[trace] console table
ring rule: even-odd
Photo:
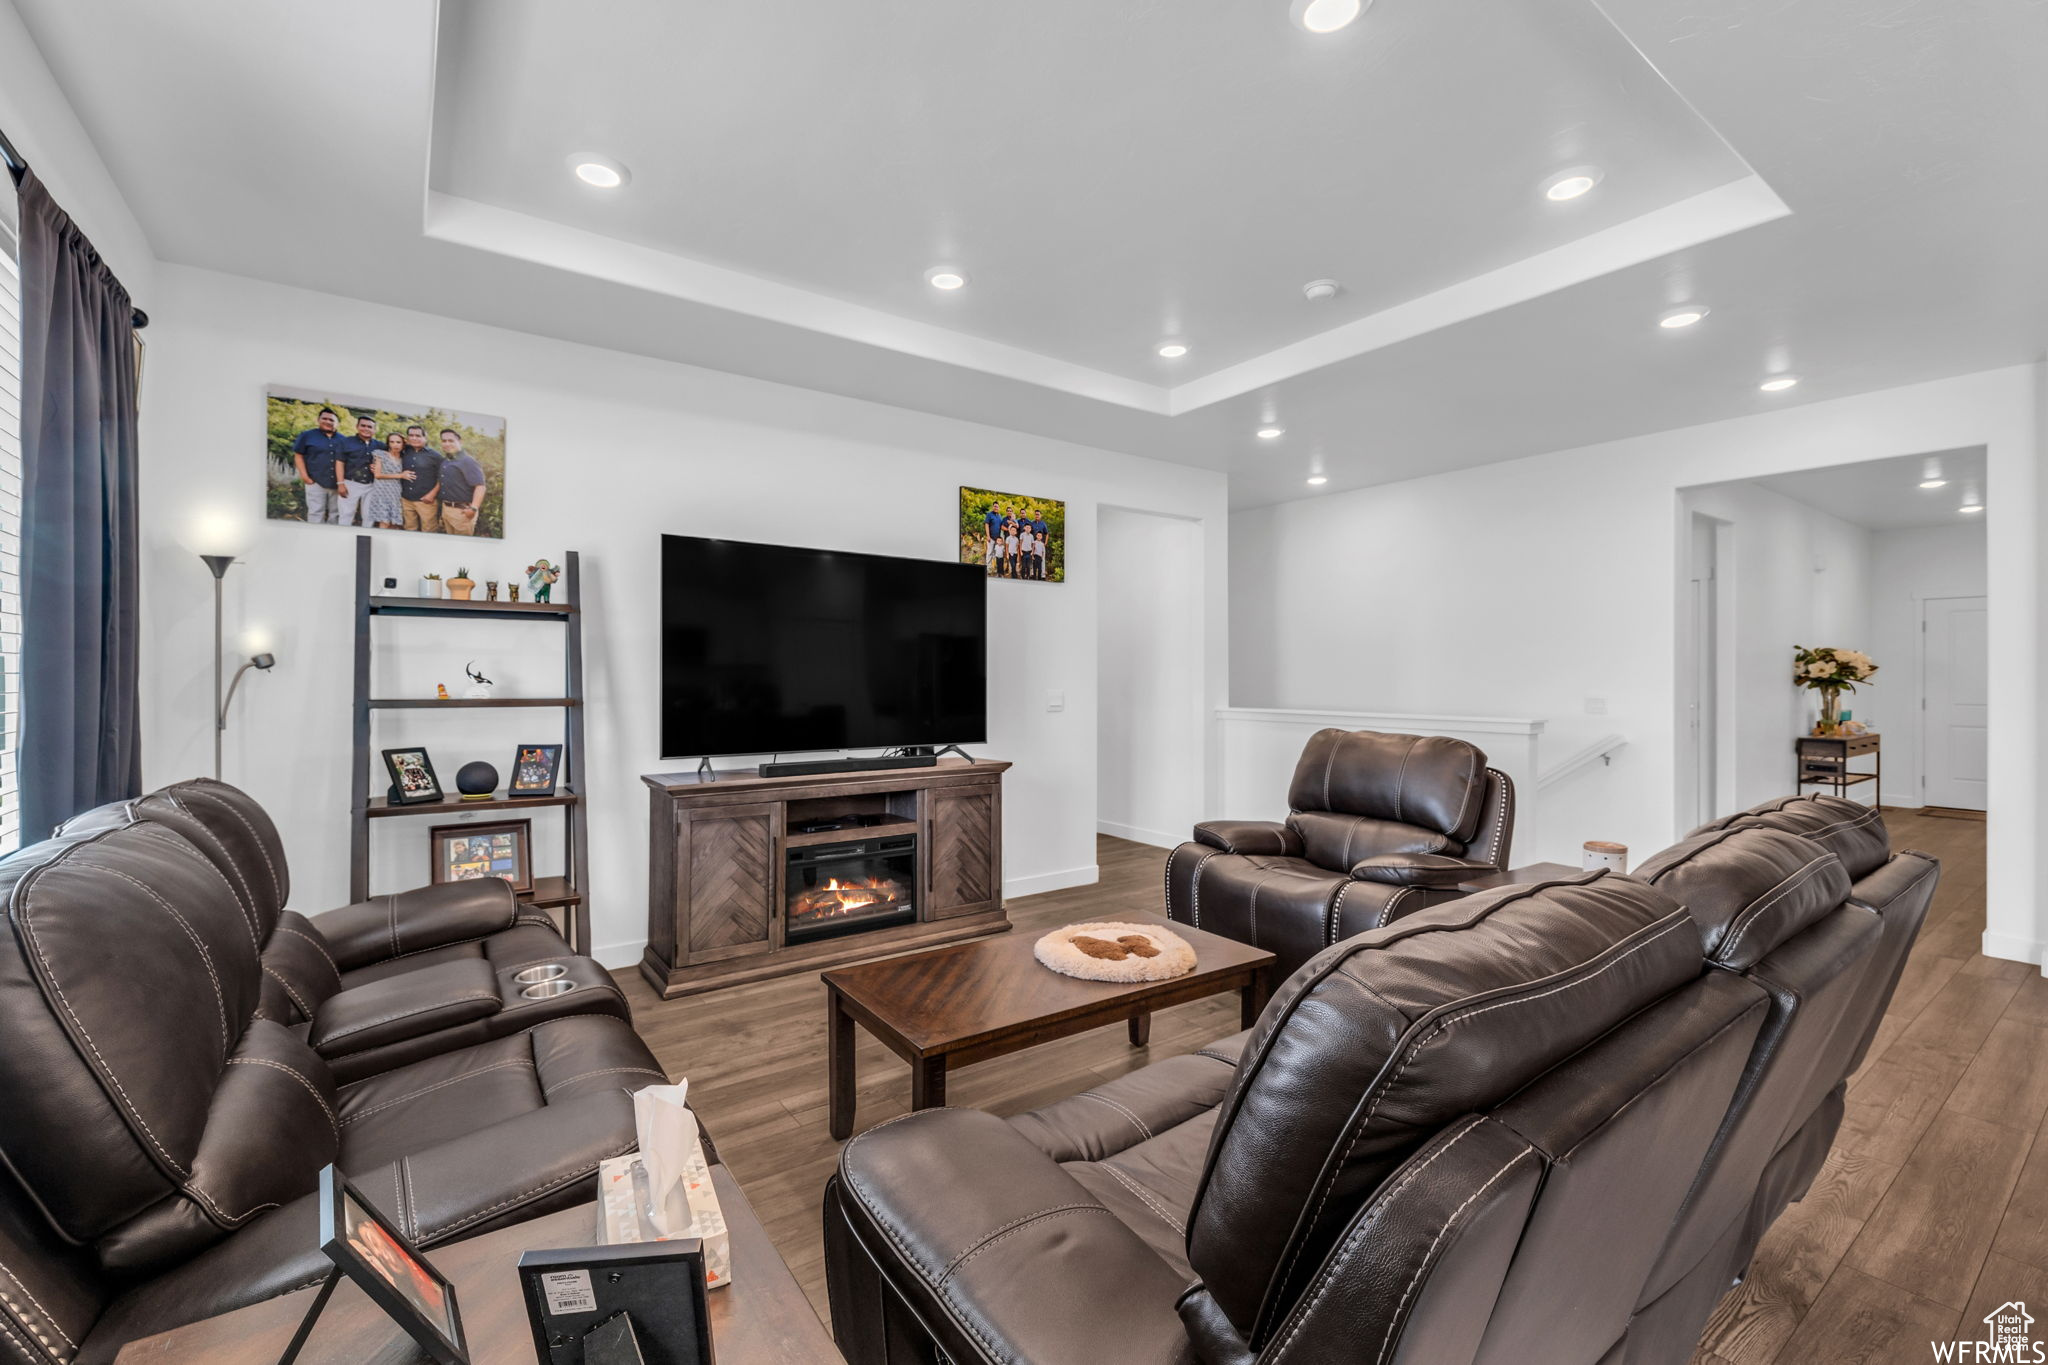
[[[643,775],[650,792],[650,856],[648,944],[639,969],[651,986],[665,998],[1008,931],[1001,877],[1001,780],[1009,762],[947,758],[933,766],[763,778],[752,770],[719,774],[713,781],[688,772]],[[914,921],[797,942],[786,941],[791,850],[814,853],[830,841],[914,842],[915,855],[900,854],[912,867]],[[840,822],[844,828],[804,830]]]
[[[733,1262],[733,1282],[708,1292],[708,1316],[718,1365],[845,1365],[842,1357],[736,1182],[720,1164],[711,1173],[728,1226]],[[535,1348],[515,1269],[525,1250],[591,1246],[597,1230],[596,1205],[586,1204],[427,1252],[428,1258],[454,1284],[473,1365],[533,1365]],[[125,1345],[116,1365],[274,1365],[317,1291],[307,1288]],[[351,1281],[340,1281],[298,1359],[305,1365],[416,1365],[426,1357]]]

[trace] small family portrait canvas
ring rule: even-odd
[[[272,520],[497,539],[503,538],[506,422],[504,418],[444,408],[293,389],[271,388],[267,399],[266,516]]]
[[[984,566],[988,576],[1042,582],[1064,582],[1065,506],[1063,500],[1033,497],[962,486],[960,490],[960,561]]]
[[[517,893],[533,890],[530,845],[530,821],[518,820],[487,824],[462,824],[434,826],[429,833],[433,859],[431,881],[441,883],[498,878],[508,881]]]

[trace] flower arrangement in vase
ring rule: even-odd
[[[1814,731],[1815,735],[1834,735],[1840,732],[1840,694],[1844,691],[1854,691],[1858,684],[1866,683],[1879,669],[1870,657],[1861,651],[1834,647],[1811,647],[1795,646],[1795,684],[1820,692],[1821,714]]]

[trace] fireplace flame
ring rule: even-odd
[[[808,919],[829,918],[848,914],[880,904],[892,904],[904,898],[904,889],[900,882],[890,878],[871,877],[843,882],[833,877],[822,887],[802,893],[791,904],[790,911],[793,916]]]

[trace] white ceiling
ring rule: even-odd
[[[1890,458],[1766,477],[1753,482],[1841,519],[1876,531],[1968,523],[1982,527],[1984,517],[1992,515],[1984,448],[1974,447],[1932,455]],[[1925,464],[1930,458],[1938,463],[1937,475],[1946,481],[1943,488],[1923,490]],[[1959,513],[1966,489],[1974,489],[1987,510],[1973,514]]]
[[[353,0],[339,28],[330,7],[224,0],[199,8],[121,0],[14,0],[161,257],[1228,471],[1239,506],[1303,496],[1313,467],[1331,491],[2039,358],[2048,335],[2048,11],[2045,0],[1669,0],[1379,1],[1351,30],[1316,39],[1288,23],[1285,0],[994,0],[550,5],[524,0]],[[616,155],[635,171],[628,189],[605,198],[568,179],[570,150]],[[1561,207],[1537,197],[1544,176],[1582,158],[1607,168],[1593,195]],[[1685,298],[1713,307],[1699,328],[1663,334],[1654,317]],[[973,277],[957,296],[934,295],[920,276],[948,257]],[[1329,274],[1348,286],[1333,304],[1306,305],[1300,284]],[[1756,381],[1779,368],[1803,377],[1789,394],[1761,395]],[[1151,355],[1167,333],[1195,348],[1174,366]],[[1269,413],[1288,428],[1278,443],[1250,436]]]

